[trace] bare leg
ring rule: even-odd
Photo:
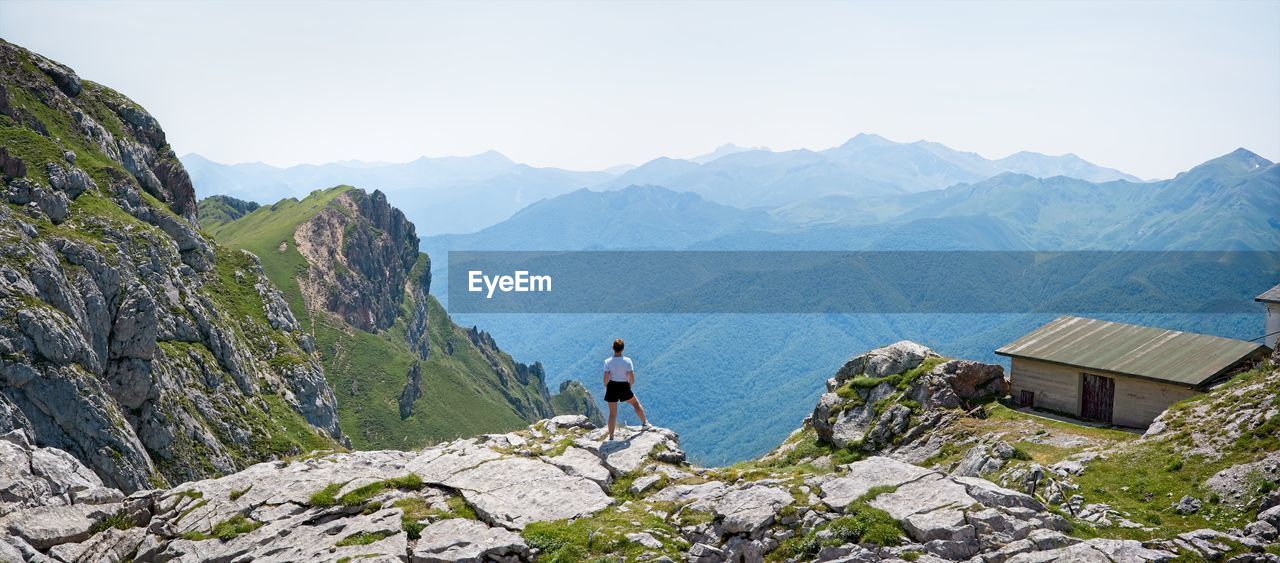
[[[612,441],[613,439],[617,415],[617,402],[608,402],[609,415],[608,416],[608,440]]]
[[[633,408],[640,420],[642,426],[648,425],[644,410],[637,397],[634,396],[627,401]]]

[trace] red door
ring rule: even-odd
[[[1081,418],[1109,423],[1113,422],[1112,418],[1114,398],[1114,379],[1107,377],[1085,373],[1083,377],[1083,387],[1081,409]]]

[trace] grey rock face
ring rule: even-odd
[[[98,185],[81,169],[72,165],[65,168],[56,163],[51,163],[46,164],[50,185],[56,190],[60,190],[73,200],[86,191],[91,190],[97,191]],[[70,157],[69,162],[74,165],[75,153],[68,151]]]
[[[299,281],[308,306],[332,312],[340,316],[350,325],[365,331],[375,331],[389,328],[398,318],[407,280],[418,258],[419,241],[413,224],[397,209],[389,205],[381,191],[368,192],[350,190],[341,194],[329,205],[298,227],[294,234],[298,252],[312,265]],[[338,266],[350,274],[339,275]]]
[[[413,550],[410,560],[416,563],[477,562],[505,556],[526,556],[529,549],[520,535],[502,528],[492,528],[474,520],[455,518],[438,521],[422,529],[421,536]]]
[[[406,375],[407,381],[398,398],[399,411],[402,419],[409,418],[414,412],[414,404],[423,394],[420,364],[419,361],[414,361]]]
[[[512,458],[494,460],[456,474],[444,480],[443,484],[459,491],[482,518],[493,525],[522,530],[529,522],[547,521],[591,515],[609,506],[612,502],[596,483],[579,477],[570,476],[551,464],[530,459]]]

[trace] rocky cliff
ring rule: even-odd
[[[557,414],[584,413],[601,420],[593,399],[578,385],[562,397],[549,393],[541,364],[524,365],[503,352],[489,334],[477,328],[459,328],[430,294],[430,259],[420,251],[415,226],[378,191],[367,192],[347,185],[314,192],[302,200],[290,199],[254,209],[239,218],[210,225],[208,230],[219,242],[260,256],[268,276],[283,289],[284,300],[314,339],[326,376],[337,395],[339,416],[357,448],[411,448],[468,435],[514,429]],[[201,200],[200,212],[225,214],[225,198]]]
[[[35,445],[69,452],[108,486],[127,492],[232,472],[262,460],[333,446],[341,440],[333,395],[311,350],[313,346],[253,256],[217,245],[199,232],[193,188],[155,119],[135,103],[108,88],[79,78],[70,68],[0,40],[0,158],[4,172],[4,203],[0,210],[0,430],[20,429]]]
[[[1088,460],[1075,459],[1039,469],[1042,484],[1048,472],[1126,480],[1126,473],[1140,473],[1147,486],[1090,483],[1079,488],[1081,495],[1133,494],[1137,499],[1164,485],[1126,459],[1127,471],[1103,465],[1155,447],[1172,427],[1182,427],[1224,450],[1240,440],[1261,459],[1276,452],[1274,426],[1280,397],[1273,366],[1243,374],[1203,398],[1174,406],[1148,437],[1109,435],[1102,430],[1011,411],[981,396],[1001,387],[998,366],[952,363],[923,347],[904,342],[855,357],[830,382],[842,407],[831,427],[861,416],[840,414],[867,403],[880,413],[859,442],[847,428],[819,438],[812,418],[771,455],[722,469],[688,466],[675,433],[662,429],[621,428],[612,442],[584,416],[558,416],[513,432],[458,440],[417,451],[322,452],[304,459],[263,463],[236,474],[128,496],[102,486],[69,455],[29,445],[20,430],[0,437],[0,456],[7,460],[0,481],[21,484],[0,490],[0,559],[71,561],[574,561],[595,560],[720,562],[725,561],[964,561],[988,563],[1205,561],[1278,561],[1276,528],[1280,523],[1280,492],[1258,480],[1242,499],[1237,512],[1184,521],[1171,518],[1181,509],[1162,494],[1149,499],[1168,519],[1130,527],[1101,521],[1096,514],[1119,514],[1113,508],[1053,502],[1045,489],[1025,490],[1027,479],[998,484],[1003,471],[1026,471],[1058,448],[1101,448]],[[1243,403],[1251,414],[1227,437],[1209,431],[1215,425],[1183,420],[1189,415],[1213,417]],[[919,445],[945,435],[951,437],[928,460],[912,464],[901,458],[921,455]],[[880,447],[867,446],[882,419],[898,431]],[[1155,470],[1168,473],[1190,491],[1199,479],[1162,465]],[[871,394],[839,392],[849,386],[872,389],[891,381],[896,391]],[[904,426],[885,414],[897,404],[914,411]],[[976,463],[977,455],[950,456],[948,443],[997,461]],[[850,438],[843,448],[830,442],[838,434]]]
[[[364,331],[373,332],[390,328],[401,315],[400,308],[405,299],[405,285],[419,257],[418,240],[414,227],[399,210],[390,206],[381,191],[344,190],[295,229],[293,236],[298,251],[307,261],[309,268],[298,280],[307,307],[312,310],[319,309],[338,315],[349,325]],[[414,285],[429,286],[430,265],[418,270]]]

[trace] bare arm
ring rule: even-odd
[[[603,382],[602,384],[607,387],[608,383],[610,380],[610,373],[607,369],[603,373]]]
[[[629,385],[634,385],[634,378],[635,374],[634,371],[628,371],[628,381]]]

